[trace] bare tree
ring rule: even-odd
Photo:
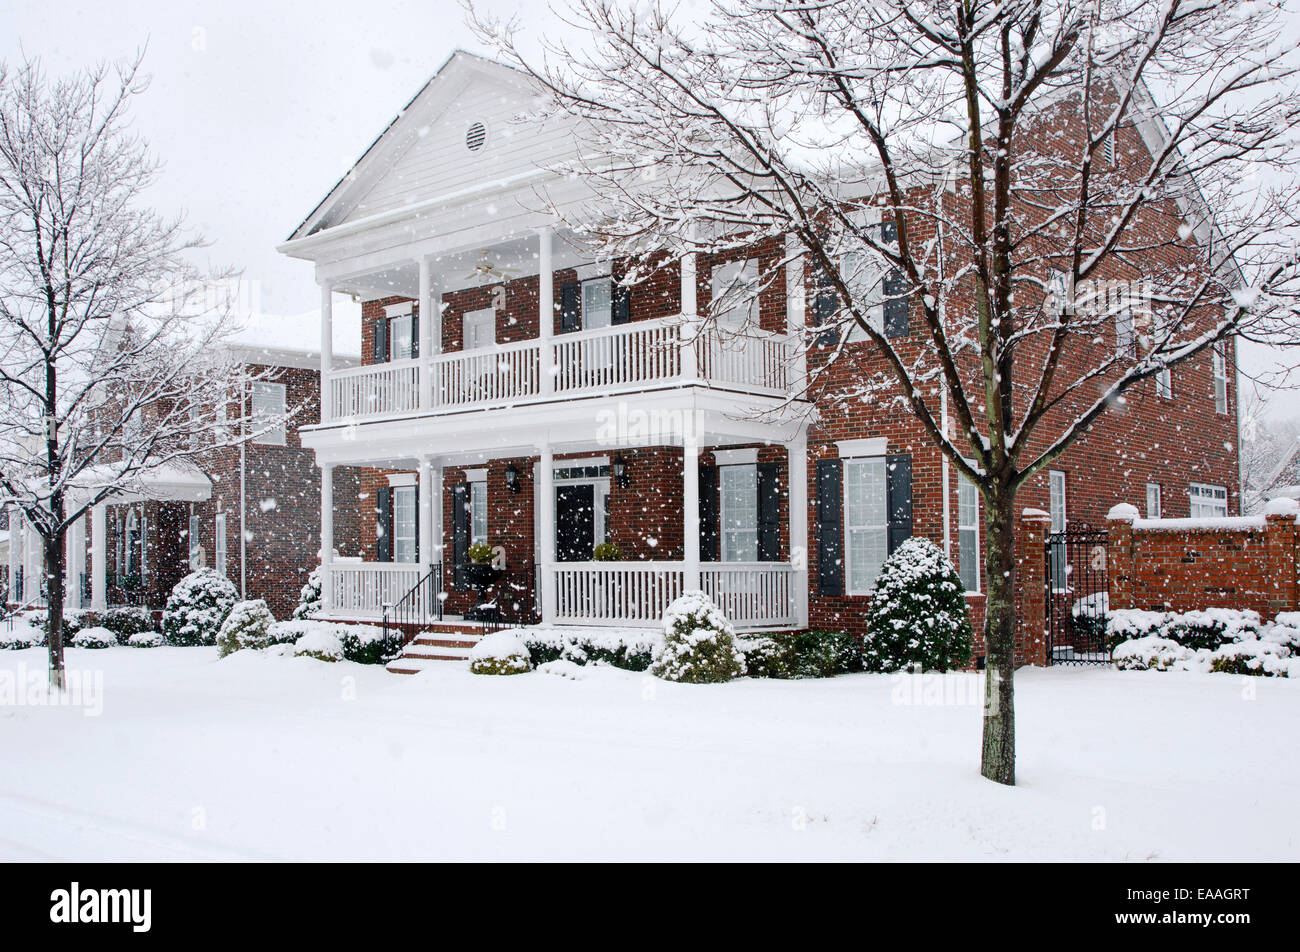
[[[66,583],[64,540],[69,527],[92,506],[141,487],[149,474],[193,460],[199,450],[253,436],[279,422],[262,421],[254,428],[242,426],[243,400],[225,413],[235,375],[220,343],[228,327],[228,309],[205,292],[211,285],[186,262],[186,253],[200,245],[179,220],[166,220],[140,203],[160,168],[128,125],[128,102],[145,88],[138,59],[115,67],[101,66],[52,83],[34,62],[12,70],[0,63],[0,392],[0,491],[42,538],[51,686],[63,688],[63,602]]]
[[[580,211],[556,209],[606,257],[630,257],[643,271],[686,254],[738,251],[764,238],[794,238],[794,255],[810,263],[820,325],[808,336],[809,388],[821,399],[897,401],[957,470],[973,482],[984,500],[988,708],[981,747],[983,776],[1010,785],[1015,777],[1013,688],[1016,567],[1013,521],[1017,491],[1067,449],[1135,385],[1238,335],[1266,341],[1295,340],[1297,275],[1296,56],[1281,3],[1234,4],[1193,0],[931,0],[715,0],[686,19],[653,3],[626,6],[612,0],[576,0],[561,17],[571,40],[544,44],[536,59],[522,51],[514,25],[475,17],[482,36],[543,87],[546,114],[567,117],[576,127],[583,158],[564,169],[585,177],[596,198]],[[911,334],[897,335],[879,315],[889,301],[904,301]]]

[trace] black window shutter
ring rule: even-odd
[[[900,454],[886,457],[888,522],[888,551],[891,555],[901,543],[913,535],[912,475],[912,460],[910,454]]]
[[[897,242],[897,228],[896,223],[891,214],[887,218],[883,219],[880,225],[880,234],[882,243],[892,244]]]
[[[835,346],[838,341],[838,328],[834,325],[839,308],[838,294],[830,284],[824,270],[819,263],[816,267],[814,278],[814,296],[812,306],[812,327],[828,328],[816,336],[814,343],[818,346]]]
[[[452,532],[453,588],[458,591],[466,591],[469,587],[464,565],[468,562],[470,506],[470,483],[460,483],[453,486],[452,522]]]
[[[779,518],[780,498],[778,474],[778,464],[774,462],[757,463],[758,519],[758,560],[766,562],[780,561],[780,522]]]
[[[843,575],[842,484],[842,467],[839,459],[819,460],[816,465],[818,536],[818,589],[821,595],[842,595],[844,590]]]
[[[411,326],[410,330],[411,340],[411,357],[420,357],[419,344],[420,333],[419,322],[419,313],[413,312],[411,316]]]
[[[374,322],[373,357],[373,363],[383,363],[388,361],[388,323],[386,318],[381,318]]]
[[[699,469],[699,521],[700,555],[702,562],[716,562],[720,560],[720,506],[717,466],[701,465]]]
[[[561,333],[568,333],[575,332],[581,329],[581,282],[575,281],[566,283],[561,286]]]
[[[893,338],[908,336],[909,330],[909,308],[908,283],[902,271],[892,267],[885,275],[883,281],[883,293],[885,297],[883,306],[884,316],[884,328],[886,336]]]
[[[631,319],[631,288],[627,287],[615,282],[612,291],[612,300],[611,323],[616,326],[629,323]]]
[[[376,513],[377,560],[381,562],[392,562],[392,534],[393,530],[392,515],[392,492],[390,487],[383,487],[377,491]]]

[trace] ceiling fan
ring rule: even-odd
[[[481,251],[482,259],[474,265],[473,270],[464,277],[468,280],[506,281],[519,273],[517,269],[502,266],[489,260],[489,248]]]

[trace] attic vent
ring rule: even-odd
[[[486,128],[482,122],[475,122],[468,127],[466,132],[465,141],[467,149],[472,152],[477,151],[482,148],[485,143],[487,134]]]

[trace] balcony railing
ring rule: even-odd
[[[662,319],[561,335],[546,341],[538,339],[330,372],[325,382],[326,420],[354,420],[417,413],[436,413],[508,405],[573,396],[633,392],[676,382],[693,381],[760,394],[786,395],[794,383],[795,342],[788,336],[765,332],[736,334],[715,330],[693,341],[685,340],[680,320]]]

